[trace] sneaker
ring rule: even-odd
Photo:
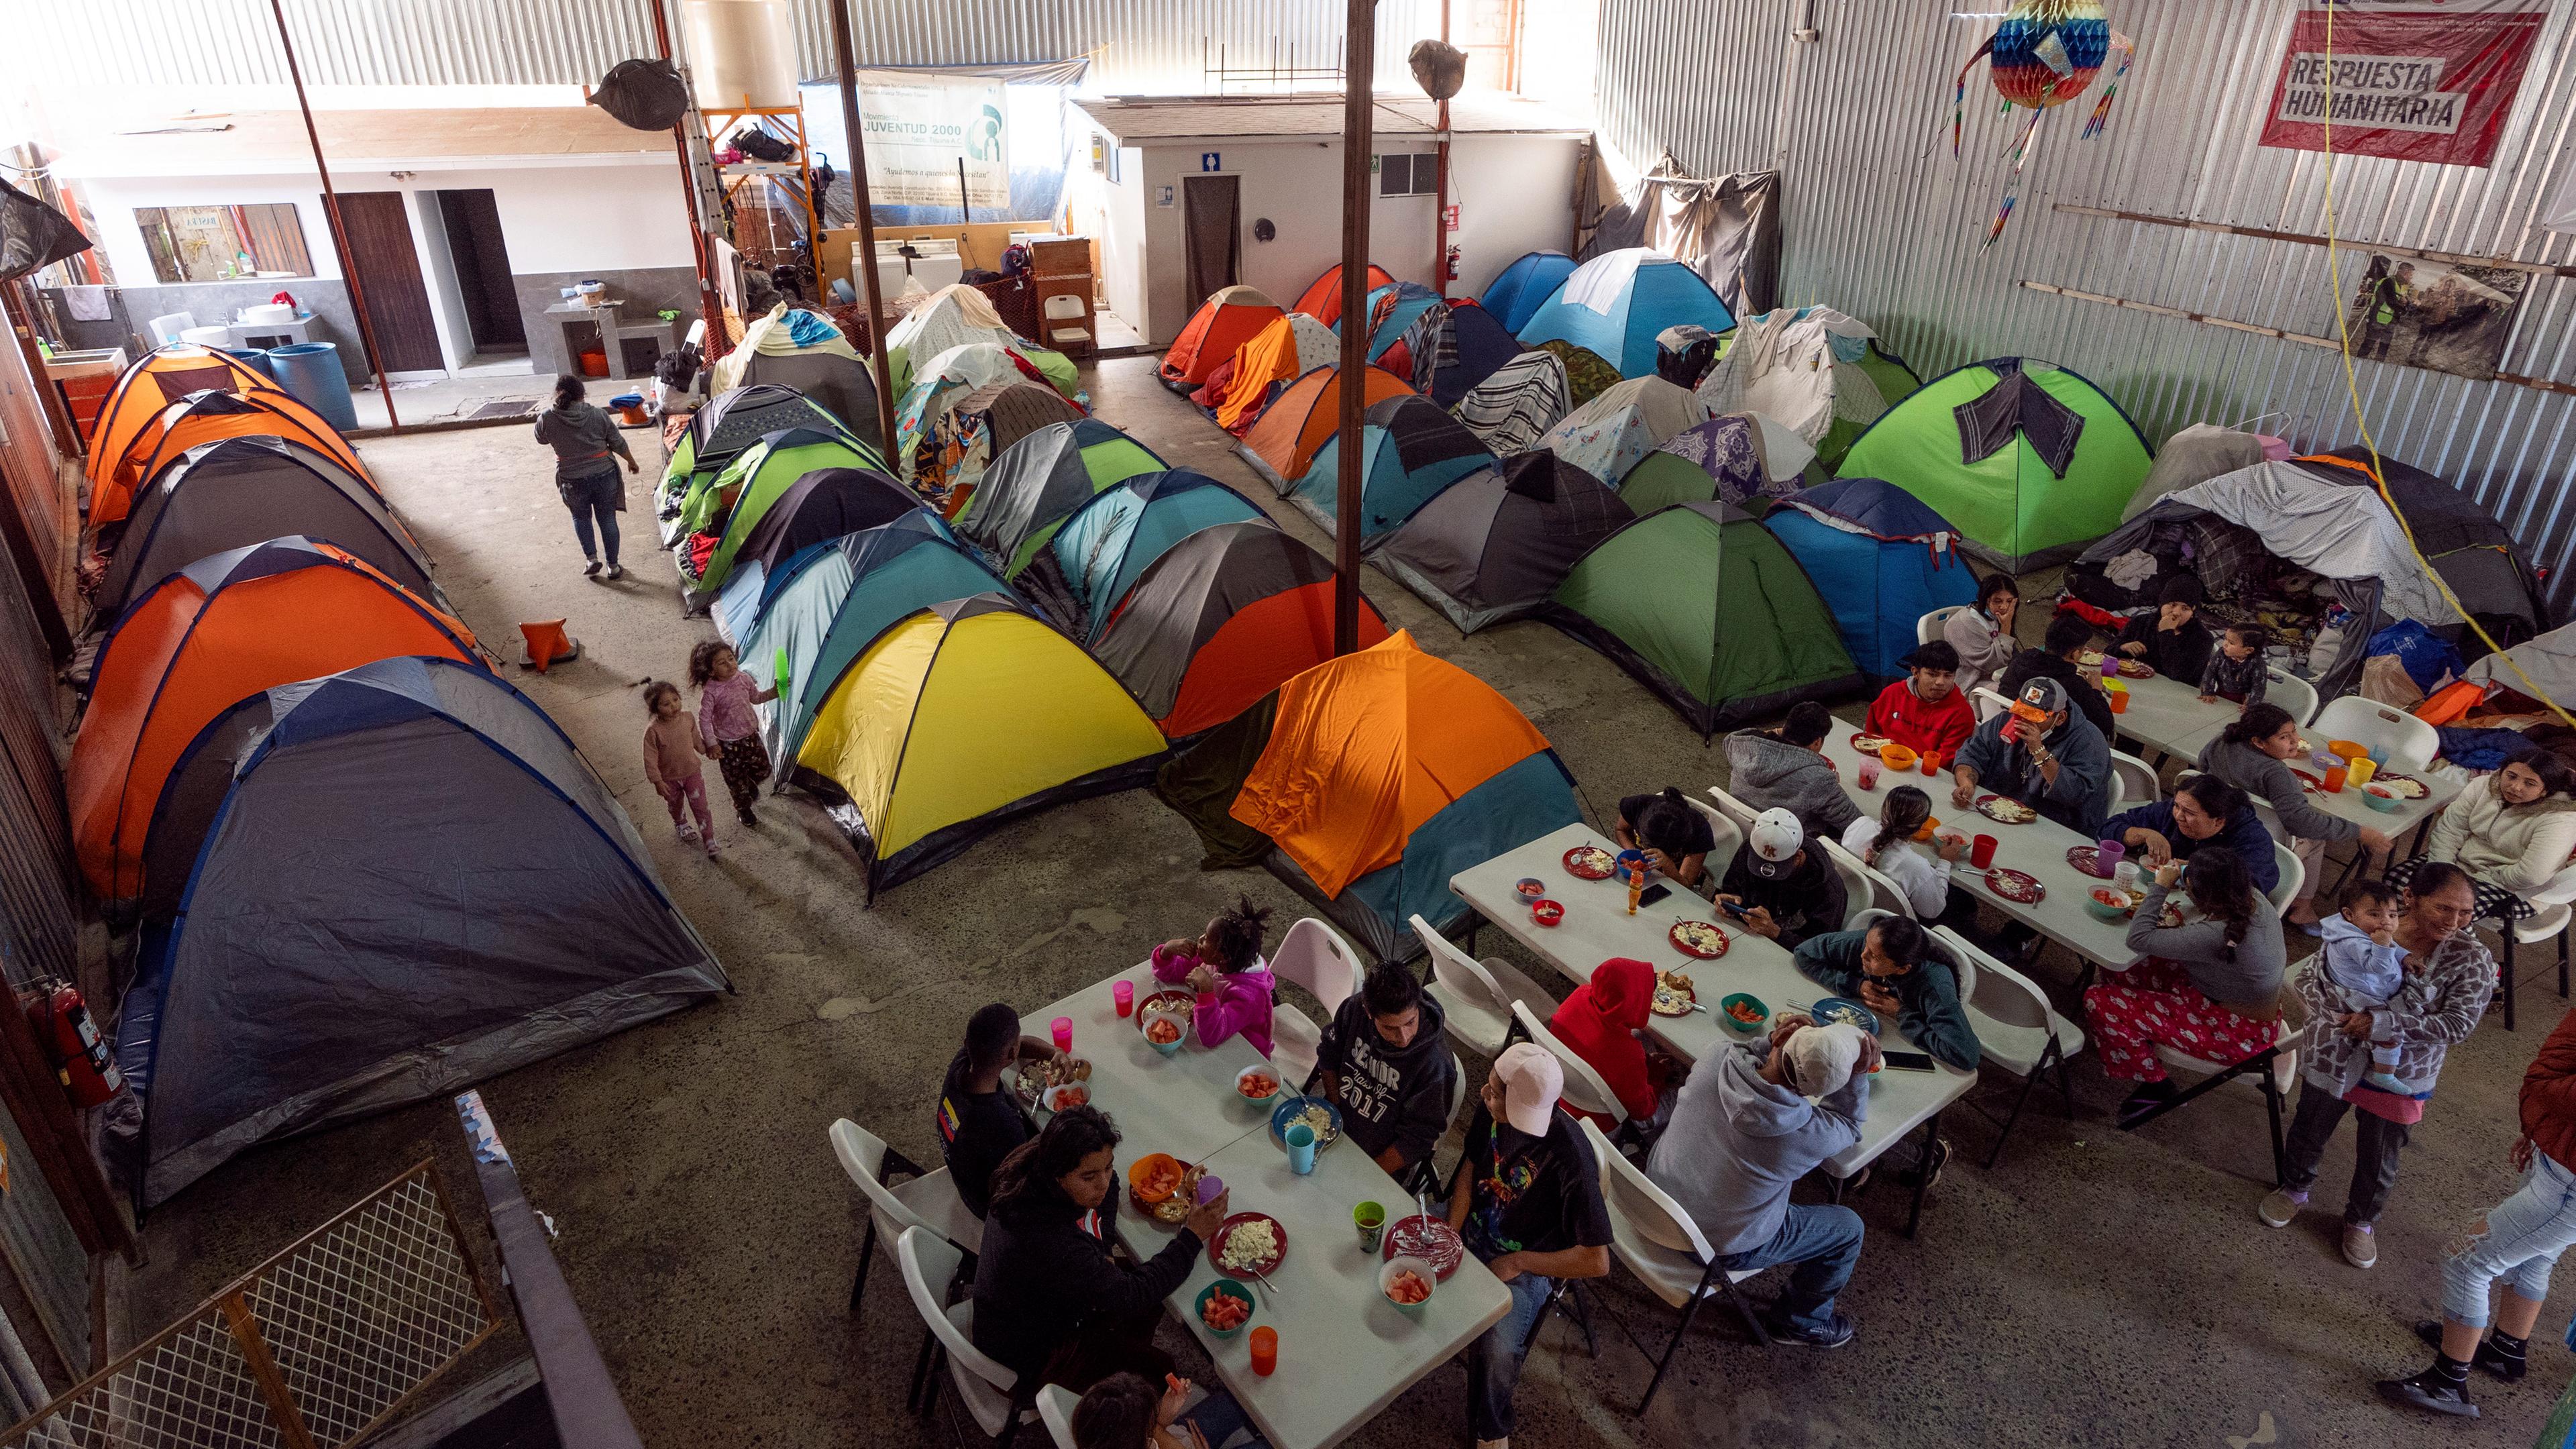
[[[612,582],[621,579],[626,571],[618,564],[612,562],[607,565],[604,572],[604,578]]]
[[[683,823],[676,826],[678,838],[683,844],[694,845],[700,843],[701,838],[700,833],[695,826]]]
[[[719,841],[710,833],[704,840],[704,849],[707,856],[712,859],[718,856],[720,848]]]
[[[2431,1367],[2408,1379],[2378,1381],[2375,1386],[2381,1397],[2392,1405],[2413,1407],[2448,1415],[2474,1418],[2479,1416],[2479,1409],[2467,1397],[2463,1386],[2452,1382],[2435,1367]]]
[[[2519,1382],[2527,1373],[2527,1360],[2525,1356],[2506,1353],[2489,1338],[2482,1338],[2473,1354],[2472,1367],[2505,1382]],[[2443,1330],[2439,1321],[2423,1321],[2416,1326],[2417,1337],[2438,1353],[2442,1348]]]
[[[597,559],[588,559],[583,570],[584,577],[595,577],[601,572],[602,566]]]
[[[2258,1205],[2258,1217],[2266,1226],[2277,1229],[2287,1227],[2306,1204],[2309,1196],[2308,1192],[2276,1188],[2265,1196]]]
[[[2357,1268],[2368,1269],[2376,1265],[2378,1250],[2372,1225],[2347,1223],[2344,1228],[2342,1238],[2342,1251],[2348,1262]]]
[[[1827,1325],[1816,1328],[1793,1327],[1780,1320],[1767,1318],[1764,1324],[1765,1330],[1775,1342],[1826,1349],[1839,1348],[1849,1343],[1856,1334],[1856,1326],[1848,1315],[1836,1309]]]
[[[2178,1093],[2178,1088],[2169,1079],[2142,1083],[2118,1108],[2118,1118],[2121,1125],[2126,1126],[2135,1119],[2171,1101]]]
[[[761,823],[755,813],[749,809],[738,810],[738,822],[744,829],[757,829]]]
[[[1909,1188],[1919,1187],[1926,1192],[1939,1181],[1941,1172],[1951,1152],[1951,1143],[1946,1139],[1937,1139],[1917,1167],[1900,1171],[1897,1176],[1900,1183]]]

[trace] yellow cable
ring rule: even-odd
[[[2341,291],[2336,235],[2332,125],[2335,43],[2333,7],[2325,7],[2326,69],[2323,124],[2326,154],[2324,184],[2330,298],[2337,321],[2337,334],[2348,395],[2360,437],[2371,458],[2371,480],[2400,528],[2414,558],[2450,606],[2485,645],[2525,687],[2524,692],[2572,728],[2576,728],[2576,718],[2551,698],[2477,621],[2420,548],[2411,524],[2386,486],[2384,463],[2368,425],[2359,393],[2349,336],[2349,314]]]

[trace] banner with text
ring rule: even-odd
[[[877,206],[959,206],[962,168],[966,205],[1005,216],[1011,204],[1004,81],[997,78],[927,75],[865,70],[858,77],[871,198]]]
[[[2546,0],[2308,0],[2296,19],[2260,139],[2265,146],[2325,151],[2329,102],[2335,153],[2470,166],[2488,165],[2546,14]],[[2328,17],[2332,18],[2332,61],[2328,59]]]

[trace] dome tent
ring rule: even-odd
[[[957,508],[979,483],[992,458],[1028,434],[1053,423],[1078,421],[1087,414],[1046,384],[1017,376],[997,380],[965,393],[932,424],[913,478],[914,487],[925,496],[947,498],[946,508]]]
[[[1629,379],[1656,375],[1658,333],[1677,325],[1697,325],[1712,333],[1723,333],[1736,326],[1732,312],[1704,278],[1679,261],[1644,248],[1626,248],[1591,258],[1568,275],[1516,333],[1526,347],[1561,339],[1596,353]]]
[[[1364,545],[1398,526],[1453,481],[1495,461],[1476,436],[1426,398],[1402,394],[1373,404],[1364,414],[1361,441],[1363,464],[1360,512]],[[1330,534],[1337,528],[1340,438],[1337,432],[1317,451],[1309,468],[1288,497]]]
[[[161,469],[190,449],[226,437],[275,436],[301,443],[327,456],[375,490],[375,482],[351,446],[326,419],[291,394],[278,391],[225,392],[205,390],[174,402],[144,421],[93,488],[90,515],[92,523],[103,524],[127,517],[133,499]]]
[[[1211,294],[1166,351],[1157,373],[1167,386],[1186,393],[1205,384],[1211,374],[1264,328],[1284,314],[1277,304],[1255,288],[1237,285]]]
[[[1632,511],[1602,482],[1545,451],[1515,454],[1452,484],[1379,542],[1370,561],[1437,608],[1465,634],[1520,616],[1540,606],[1581,557],[1632,519]]]
[[[911,491],[884,474],[871,469],[835,467],[810,471],[788,487],[745,537],[734,566],[711,612],[720,636],[735,644],[808,554],[837,539],[918,512],[934,518]]]
[[[1239,436],[1248,431],[1269,408],[1277,391],[1316,368],[1336,364],[1339,354],[1338,341],[1327,326],[1299,312],[1276,318],[1236,351],[1221,384],[1211,381],[1209,405],[1218,424]]]
[[[1416,320],[1442,300],[1431,288],[1410,282],[1396,282],[1373,290],[1368,298],[1369,336],[1364,349],[1364,361],[1375,363],[1404,336]]]
[[[1538,445],[1614,487],[1645,457],[1679,432],[1710,419],[1706,405],[1686,390],[1655,375],[1622,381],[1566,416],[1541,439]]]
[[[1168,466],[1158,455],[1117,428],[1093,418],[1069,424],[1052,424],[1029,435],[997,457],[972,497],[953,519],[957,534],[996,562],[1003,577],[1013,577],[1026,568],[1064,520],[1097,493],[1137,474],[1162,471]]]
[[[320,679],[272,686],[237,703],[197,732],[152,820],[156,893],[184,873],[174,904],[147,917],[137,974],[118,1019],[117,1057],[139,1104],[133,1150],[138,1206],[155,1206],[250,1145],[440,1095],[669,1013],[731,988],[710,950],[661,889],[639,836],[603,782],[554,723],[517,691],[476,665],[443,658],[391,657]]]
[[[1302,291],[1289,311],[1308,316],[1328,327],[1336,326],[1340,319],[1343,293],[1341,264],[1336,263],[1329,267]],[[1367,268],[1366,289],[1369,293],[1393,283],[1396,279],[1379,265],[1372,263]]]
[[[1507,330],[1517,333],[1577,267],[1575,259],[1558,251],[1532,251],[1522,255],[1504,268],[1488,286],[1480,301]]]
[[[759,385],[720,393],[694,415],[671,451],[657,491],[656,516],[664,547],[674,547],[692,528],[693,504],[726,466],[768,434],[800,427],[844,434],[851,447],[861,446],[860,440],[826,410],[792,390],[774,385]]]
[[[726,582],[745,539],[793,484],[809,473],[830,467],[884,471],[881,459],[845,433],[796,428],[769,434],[730,462],[683,512],[695,532],[674,555],[693,608],[704,609]],[[711,533],[717,537],[714,546],[701,555],[698,540]]]
[[[1676,503],[1723,501],[1756,513],[1780,499],[1795,496],[1804,484],[1804,471],[1814,460],[1814,452],[1797,434],[1759,414],[1741,413],[1715,417],[1677,432],[1635,465],[1617,484],[1622,498],[1641,516]]]
[[[1499,457],[1529,450],[1573,409],[1568,378],[1562,359],[1546,349],[1533,349],[1513,357],[1466,393],[1453,408],[1453,414]]]
[[[1903,360],[1883,350],[1876,333],[1865,324],[1829,308],[1780,309],[1743,321],[1724,357],[1697,388],[1714,413],[1754,412],[1776,419],[1813,446],[1827,473],[1838,468],[1854,439],[1888,409],[1922,385]]]
[[[1138,575],[1179,541],[1203,529],[1242,521],[1274,526],[1255,504],[1216,480],[1188,469],[1135,476],[1101,492],[1071,516],[1017,581],[1025,593],[1073,637],[1085,642],[1095,639]]]
[[[274,380],[224,351],[190,344],[171,344],[146,353],[125,368],[100,408],[93,425],[85,471],[93,492],[93,521],[110,521],[96,514],[97,496],[129,454],[138,437],[164,409],[201,392],[213,391],[245,396],[259,393],[286,394]]]
[[[1306,373],[1281,394],[1246,435],[1236,450],[1248,465],[1283,495],[1311,469],[1315,454],[1336,435],[1343,384],[1340,367],[1331,364]],[[1390,398],[1411,395],[1406,383],[1381,369],[1363,365],[1359,381],[1363,410]]]
[[[1833,479],[1778,502],[1761,521],[1788,548],[1811,579],[1826,580],[1825,596],[1847,651],[1863,673],[1879,681],[1906,673],[1900,660],[1917,646],[1916,622],[1936,608],[1975,603],[1978,579],[1955,546],[1955,531],[1929,506],[1881,479]]]
[[[1398,345],[1382,355],[1379,364],[1407,379],[1414,389],[1445,409],[1456,407],[1473,390],[1522,353],[1517,339],[1483,307],[1461,301],[1436,305],[1419,315]]]

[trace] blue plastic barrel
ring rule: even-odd
[[[266,356],[273,374],[286,391],[311,407],[342,432],[354,431],[359,425],[348,381],[333,343],[305,342],[268,349]]]
[[[276,374],[263,349],[222,349],[229,355],[263,376],[274,379]]]

